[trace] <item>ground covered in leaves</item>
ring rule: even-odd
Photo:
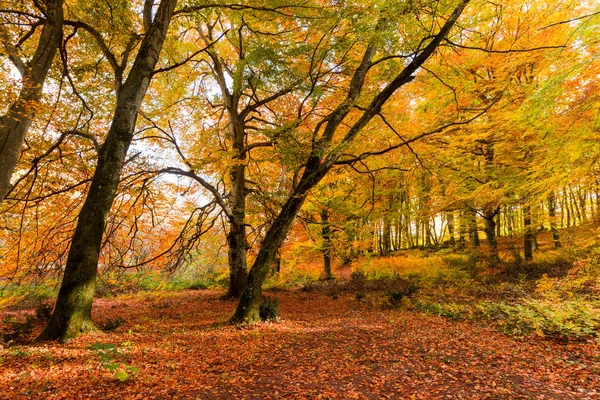
[[[282,320],[242,327],[225,324],[235,306],[234,302],[221,300],[218,291],[186,291],[169,293],[150,293],[95,301],[94,319],[114,331],[84,335],[64,345],[52,343],[6,346],[0,350],[0,399],[34,398],[53,399],[89,398],[102,399],[150,399],[313,398],[376,399],[385,398],[596,399],[600,398],[600,345],[594,342],[560,343],[532,338],[516,338],[504,335],[487,326],[371,305],[349,293],[334,299],[318,292],[277,292]]]

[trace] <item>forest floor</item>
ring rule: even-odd
[[[376,306],[345,292],[336,299],[321,293],[297,291],[271,293],[279,298],[280,321],[241,327],[225,323],[235,307],[235,302],[221,300],[222,291],[202,291],[141,293],[94,301],[94,319],[101,325],[118,325],[112,332],[86,334],[64,345],[53,343],[17,345],[0,349],[0,399],[36,398],[51,399],[91,398],[98,399],[220,399],[257,398],[430,399],[455,398],[472,399],[600,399],[600,346],[598,342],[561,343],[529,337],[519,339],[500,333],[487,324],[455,321],[419,313]],[[41,328],[40,324],[31,334],[32,339]]]

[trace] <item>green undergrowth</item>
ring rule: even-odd
[[[58,292],[58,281],[50,279],[40,283],[34,282],[26,282],[18,284],[10,284],[0,287],[0,309],[5,308],[34,308],[47,301],[55,298]]]
[[[98,279],[96,287],[96,295],[99,297],[108,297],[125,293],[169,291],[192,290],[199,290],[212,288],[217,289],[221,289],[227,286],[229,277],[227,271],[220,271],[211,270],[198,273],[195,271],[179,271],[173,274],[163,273],[159,271],[137,272],[133,272],[123,273],[113,272],[105,274]]]
[[[434,277],[422,276],[411,277],[420,285],[420,293],[401,303],[403,307],[457,320],[481,321],[494,323],[501,332],[518,336],[533,335],[561,341],[586,340],[600,337],[600,252],[593,251],[575,261],[569,260],[562,252],[541,253],[533,263],[513,262],[491,263],[489,259],[470,256],[465,257],[453,256],[445,258],[444,267],[440,267]]]
[[[373,305],[417,311],[445,317],[454,320],[463,320],[495,325],[503,333],[518,336],[533,335],[559,341],[576,341],[600,338],[600,250],[593,249],[574,257],[565,251],[548,251],[536,254],[536,261],[527,263],[519,259],[496,259],[484,253],[457,254],[446,252],[430,253],[422,252],[408,252],[378,259],[366,257],[355,263],[350,282],[313,282],[306,285],[304,290],[325,292],[335,300],[348,291],[354,300],[369,303]]]

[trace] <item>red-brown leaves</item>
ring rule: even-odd
[[[600,395],[600,360],[597,343],[562,344],[531,340],[519,341],[486,327],[413,313],[373,308],[350,295],[334,300],[321,294],[298,292],[278,293],[282,322],[239,327],[225,324],[236,304],[218,299],[221,293],[211,291],[189,291],[164,295],[148,294],[115,300],[97,300],[93,314],[98,323],[122,317],[126,321],[113,332],[85,335],[63,346],[54,344],[8,347],[1,350],[0,398],[37,398],[52,399],[75,398],[200,398],[204,399],[257,398],[412,398],[416,399],[439,398],[594,398]],[[102,366],[94,351],[87,349],[92,343],[115,343],[127,364],[139,368],[138,373],[121,383]]]

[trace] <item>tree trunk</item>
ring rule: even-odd
[[[496,218],[496,238],[501,237],[502,235],[501,223],[502,221],[502,214],[499,208],[498,211]]]
[[[581,223],[582,222],[582,218],[578,203],[573,192],[570,192],[570,197],[571,201],[570,203],[575,211],[574,212],[572,211],[574,225],[577,225],[576,220],[576,219],[580,221],[578,222]]]
[[[267,275],[268,271],[274,260],[278,250],[286,237],[293,221],[305,200],[308,193],[308,189],[304,192],[301,191],[287,200],[278,216],[275,219],[266,234],[259,252],[250,270],[247,278],[247,282],[240,298],[235,312],[231,320],[233,323],[248,322],[255,322],[260,320],[259,310],[259,306],[262,293],[262,285]]]
[[[230,275],[229,286],[225,298],[239,298],[245,284],[247,274],[246,259],[248,246],[244,223],[237,219],[230,221],[229,228],[230,230],[227,236],[228,252],[228,262]]]
[[[389,218],[391,218],[387,215],[386,214],[383,218],[382,247],[382,255],[385,256],[389,255],[391,251],[391,242],[392,244],[391,235],[391,226]]]
[[[454,235],[455,233],[454,224],[454,213],[450,212],[448,212],[447,214],[446,212],[447,227],[449,236],[449,240],[448,242],[451,247],[455,247],[456,243]]]
[[[458,247],[459,249],[464,250],[466,241],[465,237],[467,232],[467,228],[465,212],[464,211],[460,211],[459,220],[459,236]]]
[[[477,220],[477,214],[475,210],[471,210],[468,212],[469,220],[469,234],[471,242],[471,247],[474,249],[480,247],[480,240],[478,231]]]
[[[81,210],[67,259],[64,275],[54,311],[38,340],[57,340],[64,341],[74,337],[81,332],[92,329],[91,311],[101,243],[107,217],[116,193],[120,175],[127,152],[132,140],[137,116],[149,84],[162,47],[177,0],[162,0],[159,6],[150,30],[146,33],[128,77],[120,91],[112,123],[105,141],[99,152],[97,165],[87,197]]]
[[[498,213],[499,208],[494,209],[487,205],[483,212],[483,217],[485,225],[484,229],[486,234],[487,239],[487,243],[490,249],[491,255],[498,259],[498,252],[496,234],[496,223],[495,218]]]
[[[327,208],[323,208],[321,212],[322,226],[321,230],[323,242],[322,248],[324,264],[324,275],[325,279],[331,279],[332,275],[331,270],[331,250],[332,246],[331,237],[331,227],[329,223],[329,216]]]
[[[0,119],[0,202],[1,204],[11,187],[10,181],[20,155],[21,149],[32,120],[36,114],[43,90],[43,86],[62,37],[63,19],[63,0],[50,0],[45,3],[45,22],[42,29],[35,52],[31,60],[25,64],[20,58],[17,49],[10,42],[10,38],[4,27],[0,27],[0,40],[4,45],[10,59],[14,62],[22,77],[22,87],[16,101],[10,105],[7,111]]]
[[[560,240],[559,232],[556,226],[556,201],[554,192],[551,192],[547,199],[548,203],[548,213],[550,221],[550,225],[554,243],[554,248],[558,248],[562,247]]]
[[[525,234],[524,239],[524,256],[526,261],[533,260],[534,237],[531,220],[531,211],[530,206],[523,207],[523,222]]]
[[[262,286],[277,252],[288,233],[292,223],[310,191],[332,168],[362,129],[380,112],[383,106],[398,89],[413,80],[413,75],[434,52],[454,25],[470,0],[463,0],[456,7],[441,29],[418,55],[414,57],[400,73],[372,99],[371,103],[364,109],[363,113],[345,133],[341,142],[334,144],[333,139],[343,121],[354,108],[361,95],[362,88],[377,52],[380,39],[376,34],[364,51],[363,56],[350,81],[347,96],[322,122],[317,124],[317,129],[310,154],[306,161],[304,171],[295,189],[290,195],[265,235],[258,255],[250,270],[245,288],[241,296],[236,310],[232,318],[232,322],[252,322],[260,320],[259,309]],[[383,24],[377,23],[376,30],[382,29]],[[321,134],[319,128],[324,126]]]
[[[237,154],[235,156],[237,164],[233,166],[230,173],[231,181],[230,203],[232,216],[230,220],[228,238],[228,257],[230,273],[230,279],[228,291],[225,298],[239,298],[244,287],[247,276],[247,251],[249,247],[247,240],[246,227],[246,198],[247,192],[245,174],[245,167],[244,163],[245,159],[244,146],[245,132],[237,116],[232,115],[232,132],[234,140],[234,148]]]

